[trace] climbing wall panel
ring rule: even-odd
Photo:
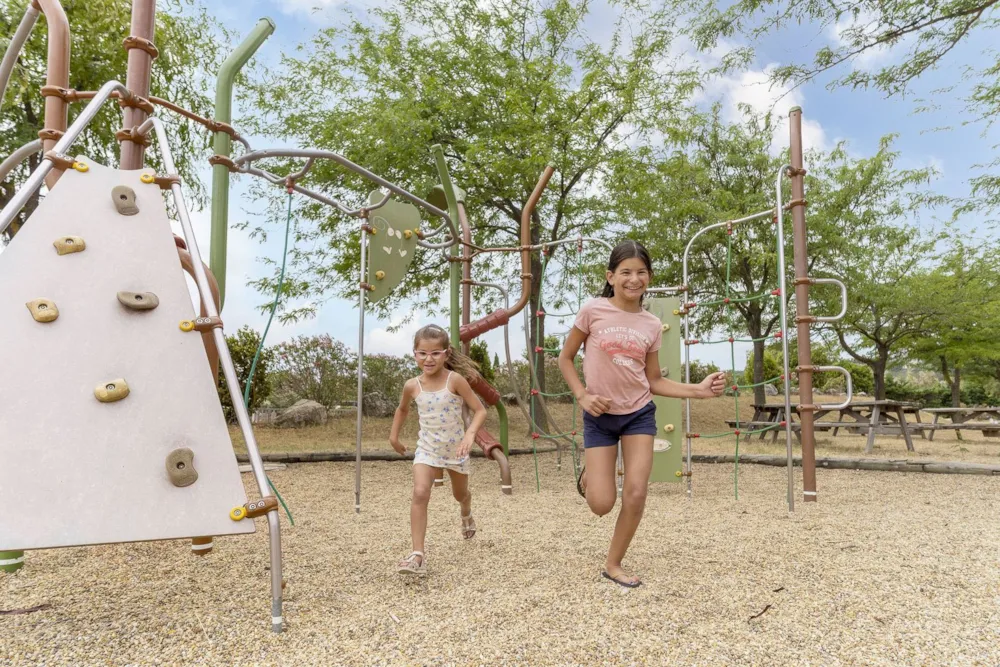
[[[654,460],[650,480],[675,482],[683,479],[677,474],[683,471],[682,447],[684,430],[682,422],[682,409],[683,403],[681,399],[653,397],[656,405],[657,433],[654,439]],[[684,382],[684,368],[681,362],[681,338],[680,333],[681,321],[678,312],[680,301],[675,297],[649,299],[648,311],[658,317],[664,328],[659,356],[659,362],[666,378],[679,382]]]
[[[86,171],[68,170],[0,257],[0,501],[0,549],[30,549],[254,532],[253,521],[232,522],[228,511],[247,500],[200,334],[182,331],[178,324],[195,316],[159,186],[141,181],[142,171],[117,171],[79,158]]]

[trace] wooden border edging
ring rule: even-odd
[[[298,463],[321,462],[352,462],[356,460],[356,453],[343,451],[319,451],[309,452],[261,453],[263,462]],[[405,461],[414,459],[412,454],[403,456],[395,453],[381,452],[362,452],[361,461]],[[540,453],[548,453],[557,451],[554,446],[545,446],[535,450],[528,448],[511,448],[508,455],[529,455],[536,451]],[[238,463],[249,463],[248,455],[241,453],[236,455]],[[475,457],[485,458],[481,451],[473,450],[470,454]]]
[[[925,461],[861,458],[816,458],[816,467],[829,469],[864,470],[950,474],[1000,475],[1000,466],[985,464],[948,461]],[[782,467],[787,466],[787,458],[783,456],[746,454],[739,457],[740,462]],[[736,458],[732,455],[722,455],[696,454],[691,457],[694,462],[705,463],[733,463]],[[795,466],[801,466],[801,458],[794,458]]]

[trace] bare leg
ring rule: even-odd
[[[653,436],[645,435],[628,435],[621,438],[625,470],[624,484],[622,492],[622,505],[617,521],[605,565],[605,570],[612,578],[638,584],[639,579],[626,573],[622,567],[622,561],[638,527],[644,511],[653,458]]]
[[[468,539],[474,536],[476,531],[475,525],[471,518],[471,494],[468,483],[469,479],[467,475],[448,469],[447,471],[450,476],[454,499],[459,502],[462,521],[462,526],[463,538]]]
[[[410,515],[413,551],[425,553],[425,537],[426,533],[428,504],[431,493],[432,484],[437,474],[436,469],[423,464],[413,464],[413,488]]]
[[[611,446],[593,447],[585,449],[585,472],[582,483],[585,490],[587,502],[592,512],[599,516],[603,516],[610,512],[617,499],[617,491],[615,480],[617,453],[617,446]]]

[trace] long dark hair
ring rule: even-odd
[[[652,277],[653,271],[650,256],[647,250],[640,244],[633,240],[628,240],[619,244],[613,249],[609,258],[608,266],[607,270],[614,273],[623,260],[634,258],[641,259]],[[606,281],[601,297],[610,297],[614,296],[614,289],[612,285]]]

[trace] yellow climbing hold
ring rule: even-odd
[[[682,471],[679,470],[675,472],[675,476],[679,478],[683,476],[683,475]]]
[[[246,517],[246,510],[244,506],[237,506],[232,509],[229,514],[230,518],[234,521],[239,521]]]
[[[83,238],[76,236],[68,236],[59,238],[53,244],[59,256],[81,252],[86,249],[86,244]]]
[[[155,178],[154,174],[148,173],[143,173],[140,177],[140,181],[146,184],[151,184],[155,182]]]
[[[127,383],[124,378],[119,378],[97,385],[94,391],[94,395],[100,402],[105,403],[120,401],[129,395],[130,391]]]
[[[73,169],[81,173],[85,173],[89,170],[89,166],[85,163],[76,160],[73,164]]]
[[[673,311],[673,315],[680,315],[680,311],[678,309],[674,309]]]
[[[46,323],[51,322],[57,319],[59,315],[59,311],[54,302],[49,299],[43,298],[39,298],[28,302],[25,305],[29,310],[34,320],[41,323]]]
[[[385,277],[385,272],[381,270],[377,271],[376,272],[376,279],[379,280],[383,280]]]
[[[404,230],[403,232],[405,240],[406,239],[410,239],[412,236],[413,232],[410,230]]]

